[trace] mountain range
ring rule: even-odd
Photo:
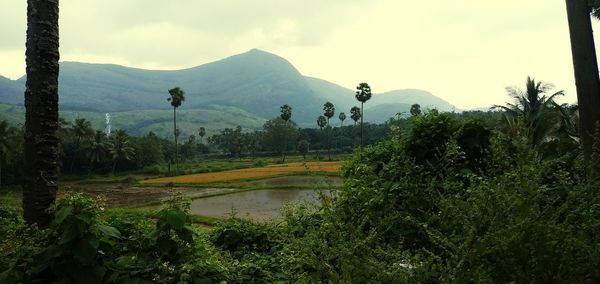
[[[247,52],[210,63],[187,69],[167,71],[139,69],[110,64],[96,64],[73,62],[60,62],[59,91],[61,116],[67,119],[86,117],[97,129],[104,129],[105,113],[111,113],[113,129],[122,128],[133,134],[142,135],[151,130],[162,135],[170,134],[171,107],[167,100],[169,89],[179,85],[186,93],[186,100],[178,110],[178,124],[183,135],[194,134],[201,125],[210,133],[226,127],[242,126],[247,129],[258,129],[267,120],[278,116],[281,104],[289,104],[293,109],[292,120],[305,127],[315,127],[317,117],[322,114],[323,103],[330,100],[336,107],[336,114],[342,111],[349,117],[349,108],[359,104],[354,97],[355,91],[321,79],[303,76],[287,59],[255,48]],[[365,105],[365,121],[382,122],[399,113],[407,113],[413,103],[418,103],[423,108],[435,108],[445,111],[455,110],[451,104],[423,90],[405,89],[375,94]],[[26,78],[22,77],[17,80],[11,80],[0,76],[0,119],[6,119],[18,123],[23,121],[23,95]]]

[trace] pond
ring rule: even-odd
[[[281,208],[287,203],[305,202],[316,204],[319,202],[319,191],[327,196],[331,195],[331,191],[327,190],[320,191],[312,190],[284,189],[274,189],[270,190],[255,190],[210,197],[202,198],[193,200],[191,206],[191,213],[201,215],[220,218],[229,217],[234,210],[237,217],[246,218],[262,221],[273,219],[277,219],[281,217]]]

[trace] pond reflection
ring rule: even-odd
[[[222,218],[228,217],[234,210],[239,218],[250,218],[256,220],[264,220],[275,219],[281,217],[281,209],[286,202],[298,202],[319,203],[319,191],[311,190],[301,190],[287,189],[285,190],[256,190],[211,197],[196,199],[192,201],[191,208],[191,213],[202,215]],[[324,189],[323,193],[329,196],[329,191]]]

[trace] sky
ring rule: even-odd
[[[453,0],[302,0],[60,0],[60,45],[61,61],[108,63],[148,69],[179,69],[192,67],[258,48],[286,58],[304,75],[320,78],[352,89],[360,82],[369,82],[374,94],[397,89],[416,88],[426,90],[462,109],[485,107],[512,101],[504,88],[513,86],[524,88],[527,76],[555,85],[554,91],[565,90],[560,102],[575,103],[576,96],[565,4],[565,0]],[[0,74],[14,80],[25,74],[26,0],[2,0],[0,7]]]

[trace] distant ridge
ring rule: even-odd
[[[251,120],[256,124],[246,124],[247,127],[260,127],[261,122],[279,115],[279,107],[285,103],[293,107],[293,120],[304,126],[314,126],[317,116],[322,115],[322,105],[329,100],[336,105],[337,114],[342,111],[349,113],[350,107],[358,104],[354,97],[354,91],[318,78],[305,77],[287,60],[274,54],[257,49],[253,49],[247,52],[195,67],[179,70],[148,70],[111,64],[99,64],[72,62],[61,62],[59,82],[60,106],[63,111],[95,113],[117,112],[121,113],[142,111],[162,115],[152,110],[169,110],[167,90],[177,85],[186,91],[186,100],[179,110],[208,110],[210,106],[224,106],[220,110],[232,112],[216,116],[221,120],[228,115],[234,116],[243,112],[256,118]],[[447,111],[454,108],[451,104],[425,91],[408,89],[376,94],[364,107],[373,108],[392,109],[399,104],[419,103],[424,108],[429,107]],[[11,80],[0,76],[0,103],[12,105],[22,105],[25,79]],[[195,131],[192,125],[213,126],[224,124],[205,116],[204,122],[189,116],[190,129],[182,129],[183,134],[193,134]],[[131,116],[131,119],[147,119],[151,121],[161,121],[155,117]],[[147,124],[138,121],[124,124],[124,128]],[[235,123],[237,118],[231,118],[228,123]],[[371,121],[367,113],[364,119]]]

